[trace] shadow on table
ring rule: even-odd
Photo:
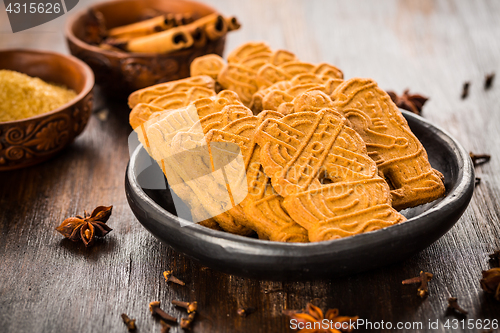
[[[73,254],[79,256],[84,256],[90,260],[97,260],[101,257],[105,256],[112,253],[116,250],[117,244],[116,239],[113,237],[108,236],[101,238],[96,238],[93,245],[89,247],[85,247],[84,242],[74,242],[66,238],[62,239],[59,243],[59,246],[67,250]]]

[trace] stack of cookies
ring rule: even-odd
[[[161,84],[134,92],[129,98],[131,124],[147,151],[160,165],[172,189],[188,209],[189,219],[208,227],[241,235],[257,234],[260,239],[285,242],[312,242],[336,239],[383,228],[406,220],[399,210],[432,201],[444,195],[445,190],[441,174],[430,166],[426,152],[389,96],[373,80],[356,78],[344,81],[341,70],[327,64],[315,65],[299,61],[292,53],[283,50],[273,51],[264,43],[247,43],[234,50],[226,61],[213,54],[196,59],[192,64],[190,78]]]

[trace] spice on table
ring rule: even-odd
[[[472,159],[474,166],[477,166],[485,163],[491,160],[491,155],[487,154],[475,154],[472,152],[469,153],[471,159]]]
[[[497,250],[493,253],[489,255],[491,265],[495,267],[500,267],[500,250]]]
[[[409,90],[407,88],[402,95],[398,95],[392,91],[387,91],[392,100],[398,107],[412,112],[418,115],[420,115],[423,107],[426,102],[428,98],[419,94],[409,94]]]
[[[474,185],[476,186],[480,184],[481,182],[481,178],[479,177],[475,177],[475,184]]]
[[[154,301],[149,304],[149,310],[151,311],[152,315],[158,316],[161,319],[165,321],[177,322],[177,318],[174,317],[168,314],[163,310],[160,307],[160,302],[158,301]]]
[[[73,241],[77,241],[82,240],[86,247],[91,246],[93,243],[96,236],[100,237],[104,237],[112,230],[106,223],[111,215],[113,206],[105,207],[107,206],[99,206],[93,210],[93,211],[90,215],[84,210],[84,217],[78,215],[74,217],[71,217],[63,221],[61,225],[56,228],[57,231],[67,238]]]
[[[275,293],[279,293],[284,292],[284,289],[282,288],[272,288],[272,287],[269,289],[265,289],[263,290],[264,294]]]
[[[453,297],[452,297],[448,299],[448,308],[449,310],[453,310],[464,316],[468,314],[468,311],[465,310],[458,305],[457,298]]]
[[[496,267],[482,272],[482,278],[480,281],[481,286],[484,291],[488,293],[493,294],[494,298],[498,301],[500,301],[500,268]]]
[[[238,316],[242,317],[246,317],[252,313],[254,313],[256,309],[252,307],[249,307],[245,308],[239,308],[237,311]]]
[[[29,118],[52,111],[71,101],[77,96],[76,92],[65,87],[46,82],[39,78],[29,76],[25,74],[14,71],[0,69],[0,122],[6,122]]]
[[[196,301],[192,302],[185,302],[174,300],[173,300],[170,302],[174,305],[184,308],[189,313],[195,312],[197,309],[197,303]]]
[[[428,281],[429,281],[433,278],[433,274],[428,272],[426,272],[420,271],[420,276],[404,280],[402,282],[403,285],[420,283],[420,285],[417,291],[417,295],[423,298],[427,296],[428,296]]]
[[[487,90],[492,87],[493,82],[495,77],[495,73],[490,73],[485,76],[484,89]]]
[[[463,85],[461,97],[463,99],[467,98],[469,93],[470,82],[465,82]]]
[[[166,323],[165,321],[161,320],[160,319],[161,331],[159,332],[164,333],[168,333],[170,330],[171,326]]]
[[[196,312],[191,312],[188,316],[187,318],[182,318],[181,321],[180,325],[182,329],[189,330],[191,329],[193,323],[196,316]]]
[[[283,311],[284,314],[297,321],[301,328],[302,329],[296,333],[306,332],[311,333],[318,333],[326,331],[318,328],[318,326],[322,327],[322,324],[325,319],[329,321],[329,325],[335,329],[333,332],[338,331],[337,327],[342,329],[345,332],[352,332],[353,328],[351,324],[356,322],[359,317],[357,316],[353,317],[343,316],[339,316],[339,312],[338,309],[329,309],[324,316],[321,309],[308,302],[305,312],[298,312],[300,311],[287,310]]]
[[[173,276],[172,271],[165,271],[163,274],[167,282],[170,282],[178,284],[184,286],[185,284],[184,282],[177,278],[178,277]]]
[[[135,319],[131,319],[126,315],[128,314],[122,313],[121,316],[124,323],[129,331],[133,331],[136,330]]]

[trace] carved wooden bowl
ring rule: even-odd
[[[22,120],[6,122],[0,122],[0,171],[22,168],[42,162],[52,157],[69,144],[82,132],[86,125],[91,113],[93,101],[93,94],[94,76],[90,68],[83,62],[71,56],[44,51],[26,50],[2,50],[0,54],[0,69],[7,69],[17,71],[34,77],[38,77],[47,82],[61,84],[72,89],[77,92],[77,97],[68,103],[50,112]]]
[[[133,91],[164,82],[188,77],[190,64],[197,57],[212,53],[222,55],[226,37],[225,33],[220,39],[209,41],[202,47],[192,47],[166,54],[154,54],[119,52],[100,48],[86,43],[82,40],[84,33],[85,23],[89,16],[87,8],[69,18],[65,30],[68,45],[71,53],[85,62],[92,68],[96,76],[96,81],[105,91],[114,95],[126,97]],[[177,13],[191,12],[193,16],[203,17],[217,11],[212,8],[200,3],[184,0],[117,0],[97,4],[90,7],[103,13],[108,29],[139,21],[148,11],[154,10],[162,12]]]

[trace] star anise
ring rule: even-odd
[[[61,225],[56,228],[57,231],[67,238],[73,241],[77,241],[82,240],[86,247],[90,246],[94,243],[95,236],[103,237],[112,230],[106,223],[111,215],[113,206],[105,207],[107,206],[99,206],[93,210],[93,211],[90,215],[85,211],[83,217],[79,216],[71,217],[63,221]]]
[[[480,281],[482,289],[486,292],[492,294],[496,300],[500,301],[500,268],[492,268],[490,269],[482,272],[482,277],[483,277]]]
[[[353,328],[351,324],[354,324],[359,317],[357,316],[353,317],[343,316],[339,316],[339,312],[338,309],[329,309],[324,316],[321,309],[308,302],[305,312],[291,311],[284,311],[284,313],[292,319],[296,319],[297,328],[301,329],[296,333],[329,333],[352,332]],[[329,322],[325,324],[325,318]]]
[[[423,107],[426,102],[428,98],[418,94],[409,94],[409,90],[407,88],[400,97],[395,92],[391,91],[387,91],[392,100],[398,107],[412,112],[418,115],[420,115]]]

